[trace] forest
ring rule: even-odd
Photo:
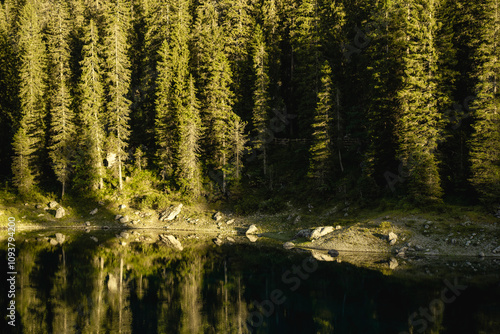
[[[1,0],[0,12],[0,178],[4,187],[26,198],[40,192],[95,198],[129,192],[135,201],[156,201],[147,197],[150,192],[192,200],[233,201],[242,212],[258,209],[279,209],[280,201],[290,198],[314,198],[374,204],[384,198],[395,198],[419,205],[448,202],[497,205],[500,201],[500,0],[131,0]]]

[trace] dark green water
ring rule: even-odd
[[[244,242],[218,247],[211,243],[185,239],[182,253],[157,244],[132,243],[128,238],[126,246],[121,246],[114,236],[116,232],[92,232],[99,240],[99,244],[91,240],[89,234],[65,231],[71,237],[62,245],[52,246],[42,237],[55,234],[45,230],[24,235],[30,241],[16,240],[16,254],[15,328],[7,324],[9,284],[1,283],[0,305],[3,311],[1,333],[280,333],[500,333],[500,261],[492,259],[479,260],[463,259],[446,260],[438,259],[422,266],[414,272],[404,268],[383,272],[361,268],[345,263],[315,261],[307,252],[286,251],[268,244]],[[5,242],[4,241],[0,265],[2,282],[8,282]]]

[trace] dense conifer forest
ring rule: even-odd
[[[395,198],[418,204],[447,202],[499,204],[500,198],[500,0],[166,0],[1,0],[0,12],[0,177],[4,186],[28,197],[40,192],[96,197],[127,191],[136,202],[156,204],[152,194],[180,194],[183,198],[234,201],[242,211],[279,207],[281,199],[312,197],[372,204],[383,198]]]

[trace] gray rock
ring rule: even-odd
[[[295,218],[294,223],[295,224],[296,224],[300,223],[301,219],[301,216],[299,215]]]
[[[286,242],[283,244],[283,248],[287,249],[291,249],[295,247],[294,243],[289,241],[290,242]]]
[[[227,221],[226,224],[229,225],[233,224],[235,220],[236,219],[231,219]]]
[[[124,216],[119,219],[120,223],[128,223],[130,220],[128,216]]]
[[[59,244],[63,244],[66,238],[62,233],[56,233],[55,236],[56,240]]]
[[[313,230],[310,235],[309,238],[310,240],[314,240],[326,235],[326,234],[330,233],[334,231],[334,228],[331,226],[325,226],[323,227],[319,227]]]
[[[223,216],[221,212],[216,212],[213,216],[212,218],[216,221],[220,221],[218,220],[222,219]]]
[[[256,225],[252,224],[248,229],[245,234],[247,235],[256,234],[258,233],[258,227],[257,229]]]
[[[96,208],[92,210],[89,214],[91,215],[95,215],[98,211],[98,209]]]
[[[328,251],[328,254],[333,257],[335,257],[339,256],[339,252],[337,250],[333,249],[332,249]]]
[[[495,254],[500,253],[500,246],[496,247],[495,250],[494,248],[492,252]]]
[[[183,205],[182,203],[176,206],[172,206],[168,209],[161,213],[159,219],[161,221],[170,221],[175,219],[180,213],[182,209]]]
[[[181,243],[172,235],[168,235],[160,234],[160,239],[166,244],[170,247],[171,247],[180,251],[184,250],[183,249],[183,247]]]
[[[482,251],[477,255],[482,258],[483,257],[485,257],[484,251],[483,253]]]
[[[66,213],[65,212],[64,208],[60,207],[56,210],[55,218],[60,218],[64,217]]]
[[[218,237],[213,239],[212,240],[216,246],[221,246],[223,243],[223,241]]]
[[[301,230],[296,234],[294,238],[309,238],[311,234],[311,230],[307,229],[302,229],[304,230]]]
[[[49,209],[55,209],[58,205],[59,204],[55,201],[50,201],[48,205]]]

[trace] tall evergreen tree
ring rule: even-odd
[[[46,115],[45,106],[46,73],[45,71],[46,63],[45,44],[42,37],[42,30],[36,1],[28,0],[21,11],[19,26],[19,44],[21,61],[20,72],[21,121],[20,126],[15,136],[13,145],[14,151],[13,163],[12,167],[15,184],[21,192],[30,191],[36,183],[36,179],[40,176],[43,158],[45,153],[45,119]]]
[[[82,71],[78,87],[78,93],[79,99],[78,104],[80,129],[79,138],[80,157],[81,159],[79,168],[83,174],[79,177],[85,180],[85,186],[92,190],[103,189],[104,186],[103,155],[105,139],[104,128],[105,121],[103,115],[104,93],[102,81],[101,61],[98,53],[99,47],[99,35],[97,26],[94,20],[90,19],[85,32],[83,43],[81,67]]]
[[[255,134],[254,146],[253,148],[261,153],[259,156],[261,157],[263,165],[263,172],[265,176],[267,172],[268,156],[268,143],[270,132],[268,128],[269,120],[270,105],[269,88],[270,82],[268,74],[268,55],[264,38],[261,28],[257,25],[255,32],[255,36],[253,52],[253,63],[255,78],[253,97],[253,103],[254,103],[252,120]]]
[[[485,20],[480,36],[481,41],[476,57],[477,71],[476,75],[478,83],[476,87],[477,97],[474,106],[475,121],[473,125],[474,132],[471,141],[471,161],[472,175],[471,182],[485,202],[489,204],[497,203],[500,198],[500,80],[500,0],[487,0],[482,5],[482,9]]]
[[[107,82],[107,90],[108,98],[106,106],[108,137],[108,145],[110,153],[116,154],[118,173],[119,189],[123,189],[123,164],[127,157],[126,151],[130,134],[129,115],[131,102],[127,97],[130,87],[130,62],[128,54],[129,45],[127,38],[127,34],[129,30],[130,16],[129,2],[122,0],[113,0],[109,5],[106,11],[106,25],[104,42],[106,63],[105,70],[105,74]]]
[[[324,188],[328,174],[331,169],[331,123],[333,104],[333,96],[332,71],[328,62],[325,62],[322,68],[321,87],[318,96],[318,102],[313,124],[313,142],[310,148],[310,157],[309,176],[317,180],[320,185]]]
[[[50,57],[49,62],[53,71],[51,71],[50,82],[51,99],[50,104],[51,120],[50,139],[50,157],[52,161],[52,167],[58,180],[62,185],[62,196],[64,196],[67,183],[70,179],[72,159],[74,156],[75,145],[74,138],[75,131],[74,118],[74,113],[71,106],[70,85],[69,80],[71,76],[69,67],[70,53],[68,44],[69,34],[69,15],[66,1],[60,0],[52,4],[51,20],[49,27],[49,40],[48,49]]]
[[[399,144],[398,156],[403,163],[408,179],[409,196],[417,201],[435,201],[440,199],[442,194],[436,152],[438,141],[441,135],[442,123],[436,100],[438,93],[437,83],[438,79],[437,66],[438,57],[436,51],[435,38],[437,27],[435,16],[436,12],[436,0],[416,0],[406,3],[405,24],[405,43],[406,51],[403,58],[404,73],[402,77],[402,89],[398,92],[399,112],[396,130]]]

